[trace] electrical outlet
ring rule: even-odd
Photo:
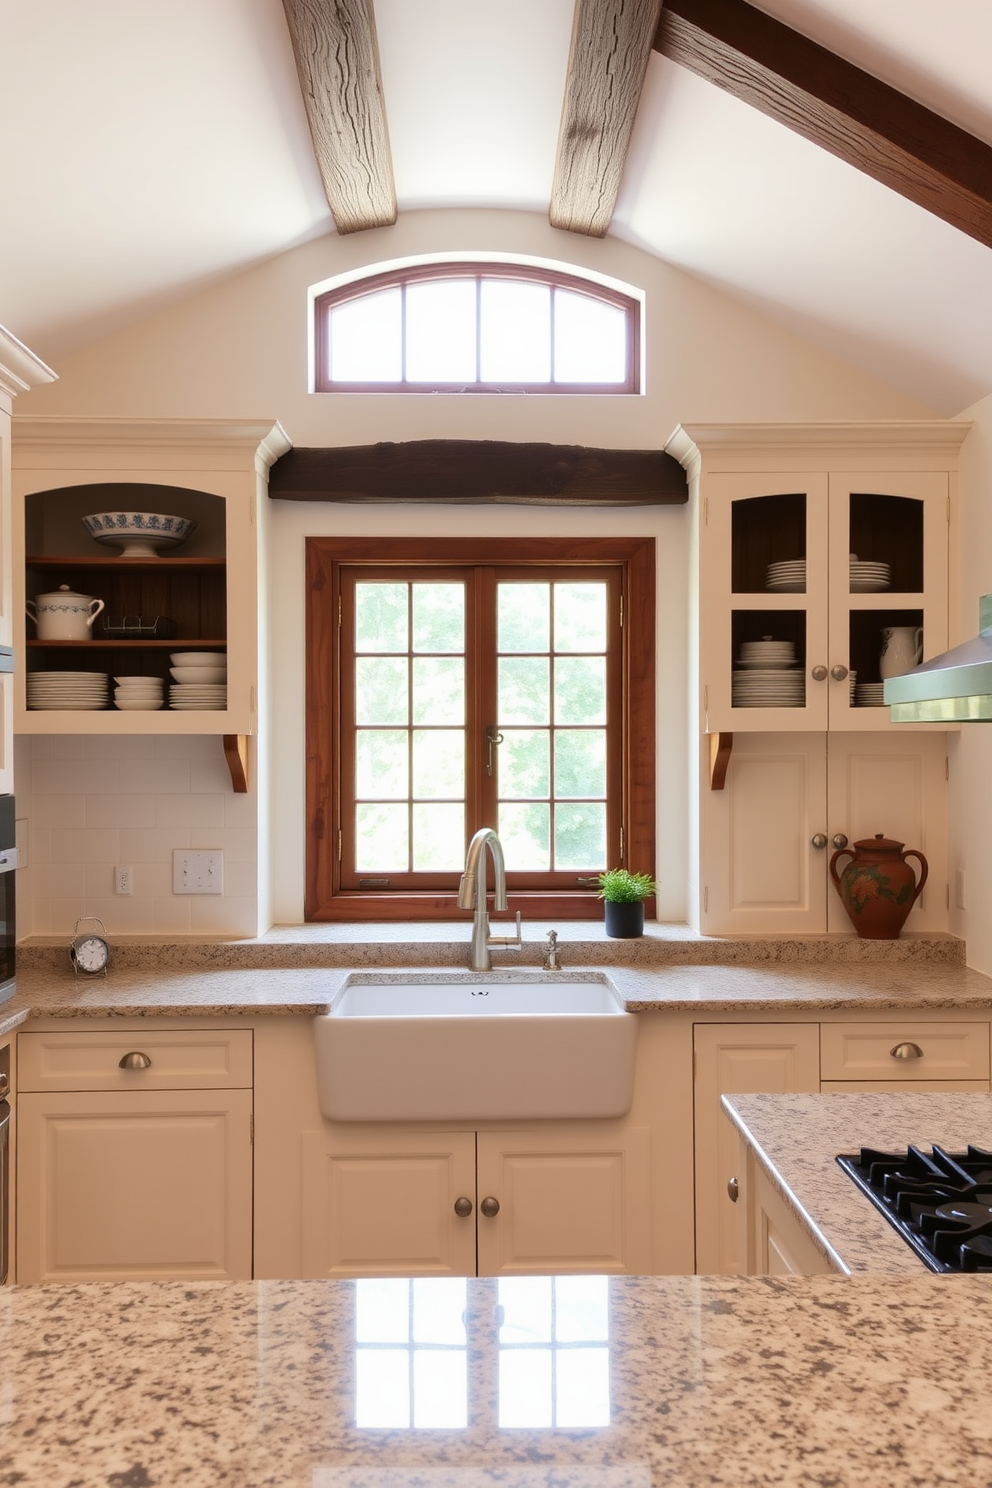
[[[178,895],[195,894],[223,894],[223,850],[174,850],[173,857],[174,871],[173,892]]]
[[[133,891],[133,868],[129,865],[119,865],[114,867],[114,893],[118,895],[131,895]]]

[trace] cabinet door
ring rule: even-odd
[[[885,706],[863,706],[858,690],[860,684],[881,682],[879,666],[884,630],[891,627],[923,628],[923,659],[929,659],[948,647],[948,558],[949,478],[946,472],[890,473],[876,471],[832,473],[829,478],[829,637],[826,667],[853,670],[857,678],[853,692],[848,679],[828,678],[829,728],[846,730],[899,731],[908,726],[892,724]],[[862,564],[885,564],[888,575],[875,578],[852,566],[851,554]]]
[[[736,735],[724,791],[702,791],[702,887],[701,928],[706,934],[821,933],[826,929],[827,850],[812,847],[813,835],[826,833],[826,741],[824,734]]]
[[[572,1123],[560,1126],[550,1124],[537,1132],[480,1132],[478,1136],[478,1250],[480,1275],[591,1273],[642,1273],[651,1271],[649,1129],[626,1127],[604,1133],[601,1127]],[[490,1198],[500,1205],[497,1215],[486,1215],[482,1206]]]
[[[442,1275],[474,1275],[476,1271],[476,1217],[475,1136],[473,1132],[415,1132],[328,1124],[326,1129],[303,1134],[303,1277]],[[457,1215],[454,1206],[459,1198],[471,1201],[469,1215]]]
[[[827,474],[801,472],[766,474],[715,474],[704,480],[700,546],[700,672],[705,731],[817,730],[827,726],[828,688],[824,679],[813,680],[810,669],[823,663],[827,653]],[[790,657],[777,657],[770,676],[758,664],[750,671],[746,646],[767,639],[791,645]],[[792,681],[791,695],[782,699]]]
[[[17,1280],[21,1282],[126,1279],[248,1279],[251,1275],[252,1239],[251,1091],[20,1094],[18,1102]]]
[[[946,740],[943,733],[911,732],[904,734],[829,736],[827,747],[827,832],[830,838],[841,832],[852,842],[881,833],[925,854],[929,865],[928,882],[906,921],[905,930],[939,931],[947,928],[947,880]],[[831,882],[827,898],[829,931],[851,931],[852,925]],[[845,857],[837,866],[840,872],[850,860]],[[919,869],[915,859],[909,859],[915,871]]]
[[[719,1106],[722,1094],[816,1092],[819,1088],[819,1030],[816,1024],[781,1024],[773,1025],[697,1025],[694,1036],[695,1091],[696,1273],[740,1274],[744,1263],[739,1254],[735,1208],[727,1189],[728,1181],[737,1175],[739,1152],[737,1133]]]

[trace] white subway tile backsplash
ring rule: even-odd
[[[191,932],[190,899],[184,896],[165,896],[154,898],[151,902],[152,913],[150,929],[152,933],[163,934],[187,934]],[[219,898],[213,902],[223,902]]]
[[[172,825],[206,832],[214,837],[223,826],[224,813],[222,800],[219,794],[191,794],[159,794],[154,799],[156,826],[162,828]],[[191,840],[190,847],[199,845],[196,841]]]
[[[151,828],[155,826],[156,810],[155,798],[147,795],[92,795],[85,797],[85,824],[89,827],[106,827]]]
[[[67,794],[38,795],[34,801],[29,819],[30,828],[79,828],[87,825],[87,797],[83,795]],[[20,796],[18,802],[18,810],[22,809]]]
[[[256,865],[257,860],[257,835],[254,830],[242,829],[233,829],[226,825],[218,839],[218,843],[224,850],[226,863],[240,863]]]
[[[257,870],[254,863],[232,862],[225,854],[224,869],[224,896],[230,898],[249,897],[255,893],[257,880]]]
[[[154,757],[154,740],[152,736],[129,735],[120,736],[93,736],[84,738],[84,757],[88,759],[123,759],[151,761]]]
[[[120,787],[119,764],[112,760],[102,761],[75,759],[62,760],[34,761],[32,772],[32,793],[41,795],[64,794],[84,795],[93,794],[116,793]],[[146,776],[145,789],[148,783]]]
[[[113,863],[117,861],[120,848],[119,833],[114,829],[54,829],[52,836],[53,863]]]
[[[131,863],[144,862],[170,862],[173,849],[191,846],[188,828],[176,827],[140,830],[123,828],[120,832],[120,860]]]
[[[193,933],[222,934],[237,936],[253,936],[256,932],[257,907],[255,897],[231,898],[226,894],[222,896],[196,896],[190,899],[190,927]],[[209,908],[205,907],[206,900],[210,900]]]
[[[123,760],[119,762],[119,788],[122,792],[154,795],[184,793],[190,790],[190,761],[177,759],[156,759],[151,761],[141,761]]]
[[[47,876],[50,892],[53,898],[85,897],[87,889],[87,866],[85,862],[67,863],[53,863]]]

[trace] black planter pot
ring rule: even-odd
[[[616,902],[605,899],[604,904],[606,934],[613,938],[636,938],[643,936],[644,926],[644,901],[626,902]]]

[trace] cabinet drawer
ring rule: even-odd
[[[821,1080],[896,1082],[936,1080],[989,1080],[989,1023],[941,1023],[917,1022],[909,1017],[903,1020],[882,1023],[846,1024],[821,1024]],[[920,1050],[918,1057],[898,1058],[892,1051],[904,1044]]]
[[[143,1029],[136,1031],[54,1031],[22,1033],[18,1037],[18,1087],[22,1091],[151,1090],[216,1089],[249,1088],[252,1084],[252,1030],[220,1030],[172,1031]],[[121,1060],[130,1053],[144,1054],[151,1062],[146,1068],[121,1069]]]

